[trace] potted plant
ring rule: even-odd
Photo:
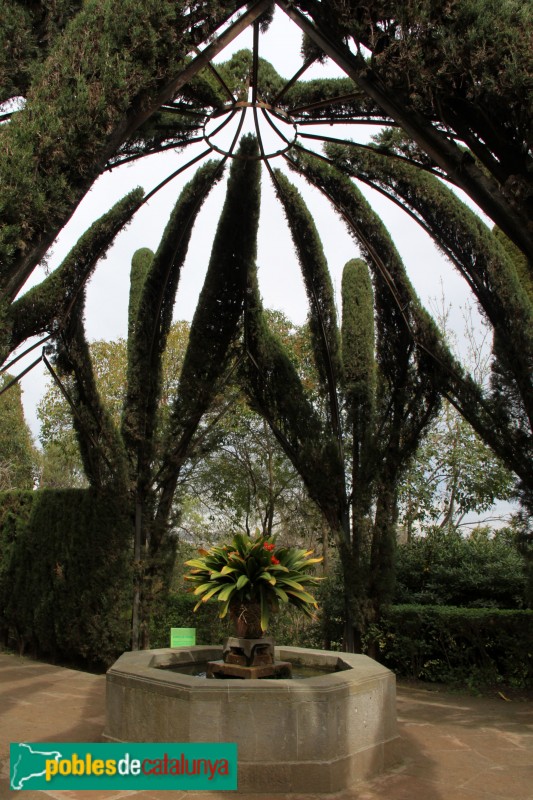
[[[237,636],[241,638],[260,638],[267,629],[271,612],[277,610],[280,602],[291,604],[312,618],[312,609],[317,608],[316,600],[307,590],[308,586],[322,580],[310,572],[314,564],[319,563],[323,558],[312,557],[314,551],[275,545],[275,537],[266,537],[258,533],[254,538],[238,533],[229,544],[216,545],[207,550],[201,548],[199,557],[185,562],[191,569],[185,579],[191,583],[190,590],[199,597],[195,610],[204,602],[215,600],[221,604],[219,616],[223,618],[229,613],[235,624]]]

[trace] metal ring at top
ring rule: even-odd
[[[297,125],[289,114],[284,110],[262,101],[251,102],[246,100],[239,100],[234,103],[225,104],[222,108],[215,111],[206,119],[203,128],[203,136],[207,144],[215,151],[226,157],[247,160],[267,160],[282,155],[292,148],[296,142],[298,134]],[[254,123],[256,135],[260,144],[260,153],[256,156],[244,156],[236,152],[235,147],[236,142],[233,141],[231,149],[221,145],[220,140],[216,141],[217,136],[230,122],[237,114],[245,114],[248,109],[260,110],[266,121],[276,136],[284,145],[273,150],[266,151],[263,144],[264,135],[261,134],[258,115],[254,112]],[[275,119],[284,124],[293,128],[290,138],[275,124]],[[206,132],[209,124],[217,120],[223,120],[211,133]]]

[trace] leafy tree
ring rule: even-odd
[[[515,478],[499,459],[449,401],[444,400],[438,415],[429,427],[402,481],[400,492],[401,517],[408,540],[429,525],[438,525],[444,529],[458,528],[466,515],[472,512],[478,515],[489,511],[498,500],[512,500],[516,494]],[[485,338],[479,339],[479,331],[474,330],[470,305],[465,308],[465,337],[468,344],[465,360],[471,373],[482,386],[490,373],[490,354],[487,350]],[[455,333],[449,327],[449,314],[451,306],[446,307],[443,302],[433,310],[442,333],[452,350],[457,350]],[[485,325],[484,330],[488,334],[490,329]]]
[[[482,441],[470,425],[449,403],[445,402],[438,417],[429,428],[402,481],[400,492],[401,519],[409,540],[421,529],[433,524],[447,530],[458,528],[469,513],[482,514],[490,510],[498,500],[510,500],[514,493],[514,482],[512,474]]]
[[[40,489],[48,489],[87,488],[88,482],[84,474],[78,444],[73,430],[69,429],[62,434],[61,438],[47,443],[41,454],[41,462],[38,481]]]
[[[20,386],[16,384],[5,391],[0,397],[0,491],[11,489],[32,489],[37,471],[37,455],[30,431],[24,418],[24,414],[21,400],[22,394]],[[8,385],[13,377],[6,373],[0,376],[0,390]]]
[[[315,506],[309,499],[299,476],[279,445],[265,421],[247,407],[244,398],[237,396],[213,429],[213,449],[200,459],[182,487],[185,501],[189,504],[188,513],[179,516],[178,530],[183,530],[189,540],[193,537],[205,542],[214,542],[231,531],[241,531],[251,536],[257,528],[266,536],[276,535],[283,542],[313,546],[322,535],[321,517]]]
[[[429,528],[426,536],[414,538],[411,542],[398,546],[398,572],[395,602],[404,603],[474,607],[521,608],[527,605],[525,594],[527,581],[526,562],[517,549],[515,532],[510,528],[494,531],[484,526],[475,529],[466,537],[455,531],[445,531],[440,528]]]

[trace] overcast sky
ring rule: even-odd
[[[87,289],[86,328],[89,339],[115,339],[126,334],[130,262],[133,254],[140,246],[156,249],[170,212],[182,187],[193,175],[189,170],[158,193],[135,217],[127,229],[118,236],[106,259],[99,265]],[[452,319],[460,340],[463,328],[461,310],[468,298],[466,285],[417,224],[394,204],[373,190],[361,185],[361,189],[384,220],[404,261],[410,278],[425,305],[445,290],[445,298],[454,308]],[[265,306],[281,310],[296,324],[306,319],[307,307],[304,289],[287,227],[267,173],[263,169],[261,214],[258,247],[258,266],[260,286]],[[47,258],[47,270],[55,269],[88,226],[132,188],[141,185],[147,192],[206,145],[192,145],[181,152],[169,152],[126,165],[102,176],[90,191],[56,241]],[[197,221],[179,286],[174,318],[191,320],[207,266],[210,250],[225,192],[224,180],[210,194]],[[358,255],[356,245],[327,201],[291,172],[291,180],[302,188],[320,233],[331,272],[338,304],[342,270],[346,261]],[[271,62],[283,77],[290,78],[301,65],[299,29],[277,8],[274,21],[267,35],[262,37],[260,54]],[[27,420],[35,435],[39,431],[35,408],[45,385],[44,371],[39,366],[22,381],[24,406]],[[252,47],[250,28],[219,55],[218,61],[226,60],[235,50]],[[331,61],[324,65],[316,65],[303,77],[334,77],[343,75]],[[349,136],[365,142],[377,130],[354,125]],[[24,290],[43,280],[46,271],[37,269]],[[10,372],[18,372],[37,355],[33,353]],[[283,167],[283,159],[277,158],[272,165]],[[332,135],[344,135],[339,129],[335,128]]]

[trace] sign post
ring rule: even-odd
[[[171,628],[170,633],[170,648],[176,648],[196,645],[196,628]]]

